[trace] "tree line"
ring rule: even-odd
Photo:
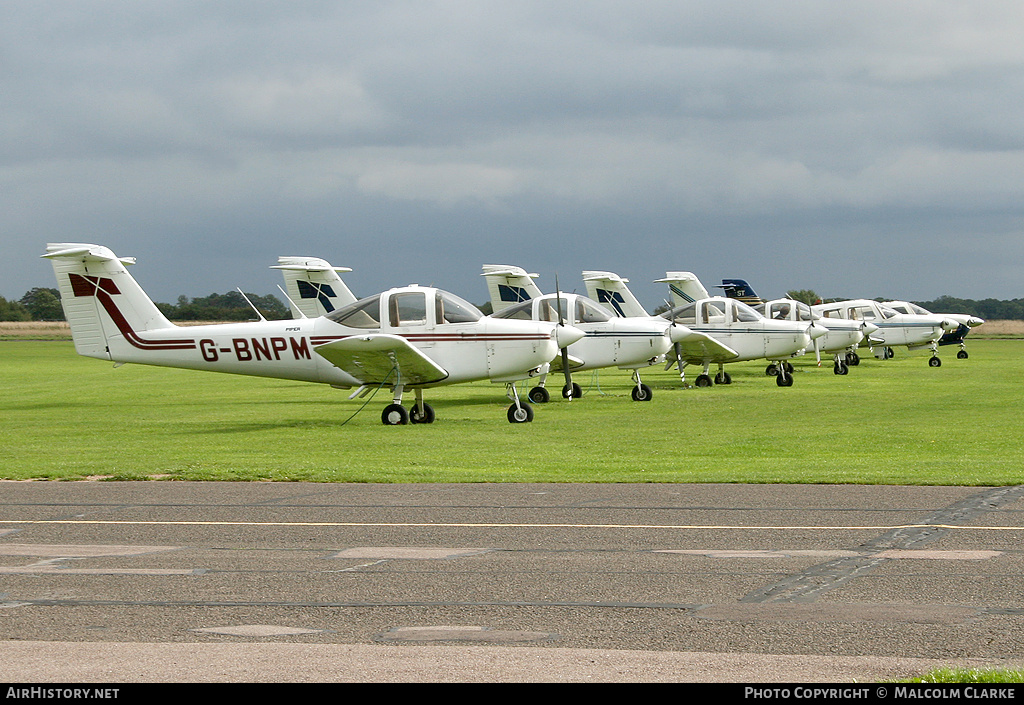
[[[181,295],[175,304],[156,303],[157,308],[171,321],[250,321],[259,317],[238,290],[223,294],[214,293],[204,297],[191,298]],[[10,300],[0,297],[0,321],[65,321],[58,288],[33,288],[19,300]],[[273,295],[261,296],[246,292],[245,295],[266,319],[271,320],[292,318],[288,307]]]
[[[214,293],[204,297],[191,298],[181,295],[175,304],[155,303],[160,311],[171,321],[247,321],[258,318],[241,293],[234,291],[223,294]],[[1024,299],[999,300],[991,298],[982,300],[962,299],[946,295],[931,301],[913,301],[917,305],[936,313],[959,313],[971,315],[987,320],[1024,320]],[[58,288],[37,288],[30,289],[20,300],[8,300],[0,295],[0,321],[64,321]],[[290,319],[291,315],[287,306],[274,295],[262,296],[246,293],[250,301],[269,320]],[[822,301],[812,290],[792,290],[787,295],[791,298],[813,304]],[[887,300],[879,296],[878,301]]]

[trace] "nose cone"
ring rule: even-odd
[[[941,327],[944,331],[948,332],[956,330],[959,326],[958,322],[952,319],[948,318],[944,318],[941,323]]]
[[[869,336],[873,333],[879,330],[879,326],[873,323],[869,322],[864,322],[861,327],[862,331],[865,336]]]
[[[571,325],[559,325],[555,327],[555,337],[557,344],[560,349],[565,348],[585,337],[585,332]]]
[[[668,327],[668,333],[669,337],[673,344],[684,341],[693,335],[693,331],[687,327],[683,325],[676,324]]]
[[[812,323],[809,328],[808,332],[812,340],[820,338],[828,333],[828,329],[825,327],[817,323]]]
[[[981,325],[985,322],[984,320],[976,317],[971,316],[968,320],[968,326],[973,328],[974,327]]]

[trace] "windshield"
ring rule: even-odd
[[[379,310],[380,306],[380,294],[371,297],[365,298],[331,312],[326,317],[331,320],[342,325],[353,328],[372,329],[380,328]]]
[[[597,323],[610,321],[611,317],[608,311],[592,300],[582,296],[576,297],[575,323]]]
[[[511,319],[518,320],[533,320],[532,315],[534,301],[528,299],[527,301],[511,306],[497,313],[493,314],[493,318]]]
[[[673,308],[661,314],[661,317],[671,320],[684,325],[696,325],[696,302]]]
[[[742,322],[752,322],[760,320],[762,316],[749,306],[739,301],[735,301],[735,320]]]
[[[483,315],[476,307],[457,296],[445,291],[437,290],[435,300],[435,319],[437,323],[471,323],[479,320]]]

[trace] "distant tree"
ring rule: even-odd
[[[19,301],[9,301],[0,295],[0,321],[28,321],[33,319],[30,313]]]
[[[58,289],[36,287],[29,291],[21,298],[20,302],[29,312],[33,320],[44,321],[61,321],[65,320],[63,309],[60,302],[60,294]]]
[[[208,296],[190,299],[184,295],[179,296],[176,304],[156,304],[162,313],[170,320],[207,321],[248,321],[258,318],[257,314],[241,294],[235,290],[224,294],[213,293]],[[289,319],[291,315],[287,307],[273,295],[261,296],[250,293],[245,293],[253,305],[269,320]]]
[[[820,297],[812,290],[791,290],[787,292],[786,296],[791,299],[802,302],[809,305],[814,305],[820,303],[821,301]]]

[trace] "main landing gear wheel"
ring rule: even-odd
[[[696,387],[711,387],[713,383],[711,377],[706,374],[702,374],[696,377],[695,384]]]
[[[776,378],[776,382],[777,386],[784,387],[789,387],[793,385],[793,376],[790,374],[786,374],[783,370]]]
[[[538,386],[531,389],[528,394],[528,397],[531,402],[539,404],[547,403],[550,399],[550,394],[546,388]]]
[[[583,394],[581,386],[578,383],[574,382],[570,385],[565,385],[562,390],[562,397],[566,399],[572,398],[575,399],[582,398]]]
[[[929,366],[933,367],[937,367],[941,366],[941,359],[937,356],[929,359]]]
[[[635,401],[650,401],[652,398],[652,390],[647,384],[639,384],[632,389],[632,399]]]
[[[409,410],[409,421],[414,424],[429,424],[434,422],[435,418],[435,413],[432,407],[428,404],[423,404],[423,414],[420,413],[418,404],[414,404]]]
[[[778,375],[778,368],[775,363],[771,363],[766,367],[765,372],[766,376],[774,376]]]
[[[409,421],[409,415],[405,408],[398,404],[393,403],[385,407],[381,417],[384,425],[406,425]]]
[[[731,376],[726,372],[722,371],[717,373],[714,379],[714,384],[721,384],[726,385],[731,384]]]
[[[886,347],[884,351],[885,355],[885,359],[893,359],[895,354],[893,349],[890,347]]]
[[[508,409],[507,415],[509,423],[527,423],[532,421],[534,417],[534,413],[532,407],[527,404],[521,402],[518,404],[513,403]]]
[[[956,354],[957,359],[968,359],[969,356],[966,350],[962,350],[957,352],[957,356]]]
[[[856,353],[847,353],[845,361],[848,366],[858,366],[860,362],[860,356]]]

